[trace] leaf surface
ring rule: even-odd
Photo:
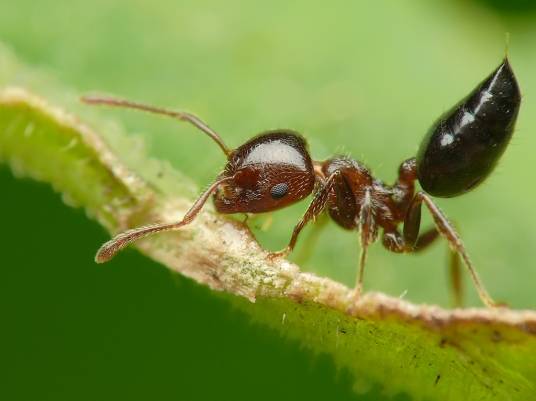
[[[501,309],[479,309],[447,310],[434,306],[416,305],[378,293],[367,293],[357,305],[352,302],[351,290],[338,282],[301,271],[298,266],[287,261],[269,261],[246,227],[216,214],[208,207],[194,223],[182,230],[145,239],[136,245],[143,253],[171,269],[215,290],[224,292],[254,319],[275,329],[284,335],[296,339],[315,352],[330,354],[338,366],[349,370],[355,376],[356,390],[365,391],[374,383],[382,383],[387,394],[406,393],[417,399],[442,400],[478,399],[485,400],[531,400],[536,392],[536,312]],[[0,160],[8,164],[15,173],[49,183],[71,205],[82,207],[112,233],[153,221],[173,221],[181,217],[192,201],[192,187],[175,179],[181,175],[162,163],[144,159],[141,153],[134,156],[128,147],[111,150],[109,143],[128,143],[119,130],[114,130],[115,140],[93,128],[100,122],[83,121],[22,88],[3,88],[0,93]],[[137,159],[135,172],[126,165]]]

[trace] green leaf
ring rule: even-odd
[[[479,309],[445,310],[435,306],[417,305],[379,293],[367,293],[357,305],[353,303],[350,289],[338,282],[301,271],[298,266],[287,261],[270,261],[245,226],[216,214],[209,207],[193,224],[180,231],[152,237],[139,242],[136,247],[149,257],[173,270],[215,290],[224,291],[237,306],[250,314],[253,319],[269,326],[286,336],[297,339],[313,352],[330,354],[338,367],[347,369],[353,374],[357,391],[365,391],[374,383],[382,383],[387,394],[406,393],[416,399],[443,400],[478,399],[482,400],[533,399],[536,387],[536,312],[501,309]],[[144,159],[143,152],[133,151],[132,143],[116,127],[106,134],[98,117],[79,118],[24,89],[11,87],[0,91],[0,160],[8,164],[15,173],[49,183],[62,194],[68,204],[82,207],[112,233],[148,222],[177,220],[192,202],[192,190],[189,184],[177,184],[181,175],[162,163]],[[72,111],[80,108],[72,99],[64,102]]]

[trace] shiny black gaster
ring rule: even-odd
[[[508,60],[504,59],[503,63],[466,98],[438,119],[430,129],[420,146],[417,157],[417,173],[420,184],[427,193],[437,197],[452,197],[460,195],[472,189],[482,182],[491,172],[510,141],[519,109],[521,97],[517,82]]]

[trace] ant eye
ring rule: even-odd
[[[285,183],[281,183],[277,184],[271,188],[271,195],[273,199],[280,199],[286,195],[288,191],[288,185]]]

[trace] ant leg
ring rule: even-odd
[[[419,235],[421,216],[420,201],[416,208],[414,202],[414,182],[416,178],[416,158],[411,158],[401,163],[399,168],[398,179],[395,185],[403,191],[405,200],[410,206],[406,215],[403,228],[403,238],[394,226],[388,230],[384,231],[383,242],[384,247],[393,252],[401,253],[404,252],[420,252],[430,245],[438,238],[440,233],[437,228],[432,228]],[[462,290],[462,279],[460,270],[460,257],[458,253],[449,246],[449,266],[451,286],[455,306],[461,306],[463,297]]]
[[[405,244],[407,243],[395,227],[388,231],[384,231],[383,240],[384,247],[389,250],[396,253],[417,253],[423,251],[435,242],[439,237],[439,231],[435,227],[427,230],[423,233],[419,235],[413,248]],[[453,305],[457,307],[463,306],[463,301],[462,282],[460,260],[458,253],[449,247],[449,270],[451,287],[452,293]]]
[[[299,265],[306,263],[309,259],[313,251],[316,247],[321,231],[325,228],[329,220],[327,213],[323,213],[318,216],[310,232],[303,242],[303,243],[299,252],[295,259]]]
[[[361,246],[359,262],[359,270],[355,286],[354,293],[354,298],[357,302],[361,296],[363,286],[364,274],[364,270],[366,262],[368,248],[368,244],[364,243],[360,240]]]
[[[458,254],[462,259],[469,272],[474,285],[482,302],[489,307],[495,307],[500,305],[495,303],[485,288],[478,275],[470,259],[463,243],[455,229],[442,212],[435,204],[428,195],[423,192],[418,192],[413,199],[409,207],[404,224],[404,238],[408,246],[414,247],[416,243],[416,235],[418,231],[420,223],[420,211],[422,203],[425,204],[432,216],[437,229],[447,240],[452,250]],[[453,273],[453,277],[456,281],[456,273]],[[455,281],[453,285],[457,285]]]
[[[414,246],[413,252],[417,253],[424,250],[434,243],[439,236],[439,231],[434,227],[425,231],[424,233],[420,234]]]
[[[459,254],[449,249],[449,264],[450,280],[452,292],[454,306],[459,307],[463,307],[464,302],[463,289],[463,282],[461,272],[461,267],[460,258]]]
[[[424,250],[434,243],[439,236],[439,231],[434,227],[427,230],[423,233],[419,235],[414,246],[412,247],[407,245],[407,241],[398,231],[395,227],[384,230],[383,239],[383,244],[386,249],[395,253],[416,253]]]
[[[312,218],[313,222],[319,214],[323,211],[328,201],[330,193],[331,192],[334,180],[338,176],[339,172],[338,170],[330,175],[317,191],[314,196],[314,197],[303,216],[294,228],[291,239],[286,247],[280,251],[269,253],[268,258],[284,257],[287,256],[294,248],[301,231]]]
[[[360,242],[361,248],[359,262],[359,269],[354,292],[354,298],[357,302],[361,295],[363,286],[364,272],[368,251],[368,247],[375,239],[377,235],[377,230],[372,209],[372,204],[370,190],[367,189],[364,195],[359,216]]]
[[[181,221],[175,223],[159,224],[152,224],[128,230],[119,234],[101,246],[95,257],[96,263],[103,263],[110,260],[121,250],[131,243],[151,234],[166,231],[175,230],[192,222],[198,214],[210,196],[217,188],[221,184],[234,178],[232,177],[226,177],[216,181],[198,198],[185,215]]]
[[[449,247],[448,250],[448,260],[450,285],[452,293],[452,304],[456,307],[462,307],[464,303],[463,300],[463,283],[461,273],[460,255]],[[439,231],[435,228],[431,228],[419,236],[414,247],[413,252],[420,252],[425,249],[435,241],[439,236]]]
[[[166,109],[113,97],[87,96],[81,97],[81,101],[87,104],[96,105],[105,105],[115,107],[129,108],[167,116],[190,123],[213,139],[228,157],[232,152],[225,144],[220,136],[203,121],[198,117],[190,113],[168,110]]]

